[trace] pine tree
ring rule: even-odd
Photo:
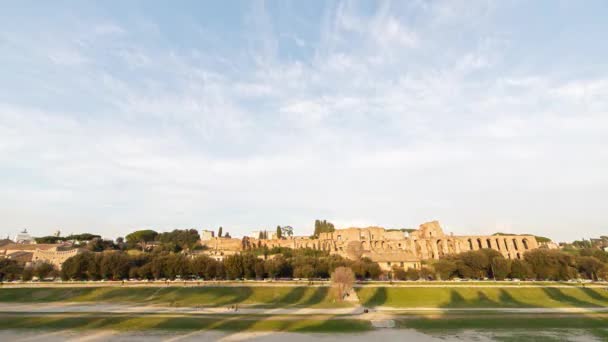
[[[280,226],[277,226],[276,231],[276,235],[277,239],[281,239],[282,237],[282,231]]]

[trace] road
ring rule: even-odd
[[[235,306],[221,307],[172,307],[148,305],[109,304],[97,303],[0,303],[0,313],[42,313],[46,314],[71,313],[142,314],[206,315],[292,315],[296,316],[305,315],[356,316],[364,313],[364,308],[360,306],[348,308],[298,308],[294,307],[274,308],[248,307],[238,306],[235,311]],[[406,313],[413,314],[470,313],[474,312],[479,313],[485,312],[538,314],[553,313],[583,314],[590,313],[608,313],[608,307],[595,307],[589,308],[575,307],[553,308],[504,308],[499,307],[493,308],[423,308],[419,307],[409,308],[397,308],[380,306],[369,311],[373,313],[395,314]]]

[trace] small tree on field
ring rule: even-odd
[[[331,275],[331,283],[336,292],[337,297],[339,301],[343,301],[346,296],[351,290],[353,286],[355,278],[353,271],[347,267],[337,267]]]
[[[277,239],[281,239],[282,237],[282,230],[280,226],[277,226],[276,231],[276,237]]]

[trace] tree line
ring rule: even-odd
[[[288,278],[328,278],[336,267],[350,267],[358,279],[378,279],[382,273],[378,264],[368,259],[353,261],[337,255],[330,255],[326,252],[309,249],[302,249],[285,251],[280,249],[270,250],[266,255],[253,251],[226,256],[220,261],[203,254],[191,255],[160,250],[149,253],[130,254],[122,251],[107,251],[100,253],[85,252],[67,259],[63,264],[60,277],[65,280],[83,280],[164,279],[201,279],[206,280],[223,279],[228,280],[241,279]]]
[[[512,260],[504,258],[501,253],[491,249],[484,249],[446,256],[438,260],[430,262],[420,270],[411,269],[405,270],[394,269],[392,276],[396,279],[404,280],[433,279],[447,280],[456,278],[469,279],[490,279],[501,280],[508,279],[565,281],[573,279],[608,280],[608,253],[598,249],[587,248],[573,252],[545,249],[536,249],[525,253],[522,259],[516,259]]]

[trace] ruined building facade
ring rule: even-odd
[[[349,258],[368,257],[379,264],[384,269],[399,267],[420,269],[421,260],[436,259],[446,255],[487,248],[499,251],[506,259],[521,259],[525,252],[540,247],[533,235],[454,236],[446,235],[437,221],[421,224],[418,229],[409,233],[401,230],[389,230],[379,227],[355,228],[340,229],[333,232],[321,233],[317,238],[305,237],[290,237],[282,239],[257,239],[257,237],[246,237],[242,239],[220,238],[211,236],[212,234],[203,232],[202,244],[213,254],[232,254],[252,248],[265,246],[269,248],[277,247],[300,248],[309,248],[323,250]]]

